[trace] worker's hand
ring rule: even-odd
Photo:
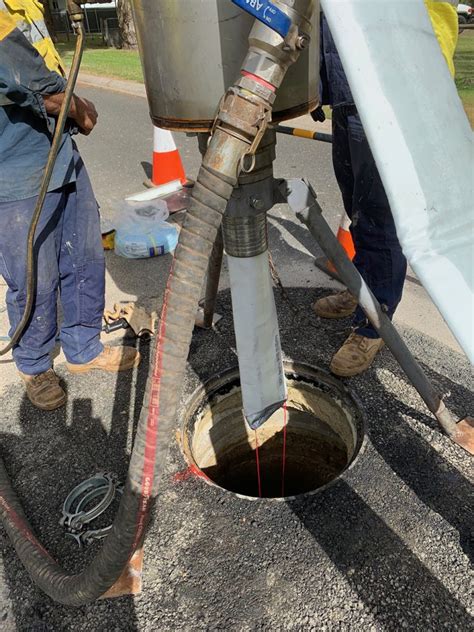
[[[84,98],[79,97],[75,95],[73,100],[73,104],[70,111],[70,117],[74,119],[78,126],[81,133],[88,135],[94,128],[97,122],[98,114],[94,105],[92,102]]]
[[[74,95],[72,99],[68,116],[76,122],[80,132],[86,135],[90,134],[97,122],[98,114],[93,103],[86,99]],[[64,93],[52,95],[43,95],[43,99],[47,113],[53,116],[58,116],[64,99]]]

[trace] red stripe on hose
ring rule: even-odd
[[[283,429],[283,440],[282,461],[282,465],[281,488],[281,496],[284,497],[285,495],[285,479],[286,457],[287,433],[287,406],[286,401],[283,407],[284,414]]]
[[[22,517],[16,513],[14,509],[8,504],[4,497],[0,497],[0,505],[2,508],[8,515],[10,519],[14,524],[16,529],[40,552],[50,560],[51,562],[56,563],[55,561],[48,552],[35,537]]]
[[[157,345],[157,351],[152,378],[152,385],[149,401],[145,442],[144,463],[143,467],[140,504],[138,511],[135,536],[131,553],[132,554],[138,546],[144,532],[152,493],[156,454],[159,417],[159,399],[161,383],[162,365],[162,344],[166,331],[166,320],[170,286],[173,274],[174,260],[173,260],[165,292],[160,322]]]
[[[260,77],[252,73],[247,72],[242,70],[241,73],[243,76],[248,77],[252,79],[261,85],[275,93],[276,87]]]
[[[260,468],[259,449],[257,430],[255,430],[255,447],[256,463],[257,477],[257,481],[258,497],[261,498],[262,496],[261,472]]]

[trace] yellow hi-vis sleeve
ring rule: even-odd
[[[1,8],[2,5],[0,5],[0,41],[4,39],[16,28],[16,24],[14,20],[10,16],[8,12]]]
[[[427,7],[434,31],[453,78],[455,74],[454,60],[453,60],[458,38],[458,19],[456,10],[451,3],[438,0],[424,0]]]
[[[51,39],[44,20],[44,8],[40,0],[0,0],[0,7],[4,5],[15,25],[25,36],[41,55],[44,59],[46,65],[50,70],[58,72],[58,74],[64,75],[64,69],[61,58],[54,45]]]

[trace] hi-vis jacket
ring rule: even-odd
[[[39,53],[43,58],[48,68],[61,74],[64,74],[62,63],[59,55],[55,48],[47,29],[44,18],[44,11],[42,3],[38,0],[0,0],[1,23],[0,24],[0,38],[2,38],[1,31],[16,28],[20,31]]]
[[[443,54],[449,67],[451,73],[454,77],[455,71],[453,59],[457,44],[459,27],[456,9],[458,2],[454,0],[453,1],[433,0],[424,0],[427,7],[434,31],[440,45]]]
[[[37,195],[51,145],[56,119],[47,115],[42,96],[64,92],[66,82],[62,74],[60,59],[46,30],[42,5],[38,0],[0,0],[0,203],[26,199]],[[51,180],[49,191],[56,190],[76,179],[72,144],[69,125],[65,131]]]

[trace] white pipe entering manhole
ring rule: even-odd
[[[195,392],[187,406],[183,430],[183,450],[189,463],[203,473],[210,482],[224,489],[246,497],[259,497],[255,447],[258,440],[261,487],[261,496],[267,498],[282,498],[282,488],[286,498],[317,491],[334,481],[354,463],[364,442],[365,428],[363,413],[357,401],[341,382],[324,372],[307,365],[286,363],[285,368],[288,384],[288,396],[286,420],[286,445],[283,451],[285,417],[283,409],[277,412],[255,433],[245,422],[242,412],[242,402],[238,370],[232,370],[208,382]]]

